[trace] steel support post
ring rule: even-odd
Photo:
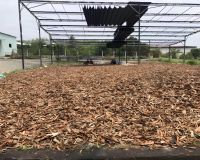
[[[67,56],[67,51],[66,44],[64,47],[64,52],[66,58]]]
[[[53,52],[52,43],[52,39],[50,35],[49,36],[50,41],[50,45],[51,57],[51,64],[53,64]]]
[[[169,61],[171,61],[171,46],[169,44]]]
[[[140,54],[141,50],[140,42],[141,38],[141,12],[140,14],[141,10],[140,8],[141,8],[139,4],[139,22],[138,31],[139,29],[138,36],[138,42],[139,40],[138,45],[138,65],[140,64],[140,60],[141,52]]]
[[[151,41],[149,39],[149,53],[148,57],[150,60],[151,52]]]
[[[183,63],[185,63],[186,59],[186,35],[184,38],[184,54]]]
[[[127,42],[126,40],[125,52],[125,55],[126,65],[128,61],[127,58]]]
[[[41,33],[40,22],[38,20],[38,24],[39,38],[39,51],[38,49],[40,61],[40,66],[42,66],[42,55],[41,50],[42,46],[41,41]]]
[[[55,48],[56,54],[57,59],[56,57],[57,60],[57,63],[59,63],[59,48],[58,44]]]
[[[21,0],[18,0],[18,4],[19,16],[19,20],[20,34],[21,48],[21,53],[22,65],[22,69],[25,69],[24,57],[24,53],[23,40],[23,34],[22,23],[21,8]]]
[[[60,56],[61,50],[61,46],[59,44],[58,49],[58,62],[60,62]]]
[[[59,46],[57,44],[55,48],[55,52],[57,59],[56,57],[57,64],[59,61]]]
[[[121,63],[120,50],[121,49],[118,49],[119,59],[119,65]]]

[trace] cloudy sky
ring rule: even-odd
[[[0,28],[0,32],[2,32],[16,36],[18,40],[20,38],[19,27],[18,7],[18,0],[0,0],[0,7],[1,5],[0,12],[1,21]],[[22,19],[23,17],[22,23],[23,21],[23,27],[24,39],[30,39],[37,38],[38,35],[37,26],[36,20],[34,19],[32,15],[29,14],[26,10],[27,9],[23,9],[22,14]],[[48,37],[47,36],[47,35],[43,33],[42,36]]]
[[[18,7],[17,0],[0,0],[0,7],[1,5],[0,12],[1,21],[0,28],[0,32],[4,32],[8,34],[15,35],[19,40],[19,32],[18,13]],[[24,39],[29,40],[38,37],[37,24],[35,19],[24,9],[23,10],[22,14],[23,18],[23,27]],[[195,45],[200,47],[200,34],[196,34],[196,35],[190,37],[187,41],[187,45]],[[176,2],[181,3],[200,3],[200,1],[198,0],[161,0],[158,2],[163,2],[172,3]],[[42,32],[42,37],[48,37],[46,33]],[[150,1],[153,2],[157,2],[159,1],[153,0]],[[149,1],[151,0],[147,0],[145,1]],[[197,10],[196,13],[198,12]],[[131,0],[133,1],[135,0]]]

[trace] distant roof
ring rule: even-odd
[[[1,32],[0,33],[0,34],[7,35],[5,36],[15,37],[16,39],[16,36],[11,35]]]
[[[162,46],[154,46],[151,48],[168,48],[170,47]],[[184,46],[175,46],[171,46],[171,48],[184,48]],[[187,48],[197,48],[197,46],[185,46]]]

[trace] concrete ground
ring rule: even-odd
[[[22,68],[22,60],[20,59],[0,59],[0,73],[7,73],[17,70],[21,70]],[[40,64],[40,60],[38,59],[25,59],[25,68],[31,68],[38,67]],[[43,64],[46,65],[50,63],[50,60],[48,59],[43,59]]]
[[[4,58],[0,58],[0,73],[8,73],[14,71],[23,69],[22,68],[22,60],[20,59],[14,59]],[[26,69],[30,68],[39,67],[40,65],[40,60],[38,59],[25,59],[25,67]],[[109,64],[110,62],[110,60],[98,60],[100,61],[95,61],[95,64]],[[50,59],[46,58],[43,58],[43,65],[47,65],[51,63]],[[137,64],[137,61],[128,61],[129,65],[132,64]],[[147,61],[146,60],[142,60],[143,63]],[[123,61],[122,64],[125,64],[125,61]]]

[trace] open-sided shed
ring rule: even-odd
[[[142,43],[155,46],[161,46],[168,47],[170,52],[172,46],[183,42],[184,52],[185,56],[185,47],[187,38],[192,35],[199,32],[200,26],[198,9],[200,8],[200,4],[194,3],[149,3],[140,1],[136,2],[121,1],[116,2],[112,1],[88,1],[46,0],[19,0],[19,14],[21,34],[21,40],[23,41],[21,18],[21,7],[25,8],[38,20],[39,38],[41,38],[40,34],[42,29],[48,34],[51,42],[59,43],[63,42],[67,43],[70,39],[70,35],[76,37],[76,41],[79,45],[94,44],[107,44],[107,47],[119,47],[123,45],[137,45],[133,42],[125,40],[130,36],[137,38],[140,43],[137,44],[138,48],[138,63],[140,63],[140,52]],[[24,67],[24,63],[23,46],[22,49],[23,69]],[[42,58],[40,62],[42,66]]]

